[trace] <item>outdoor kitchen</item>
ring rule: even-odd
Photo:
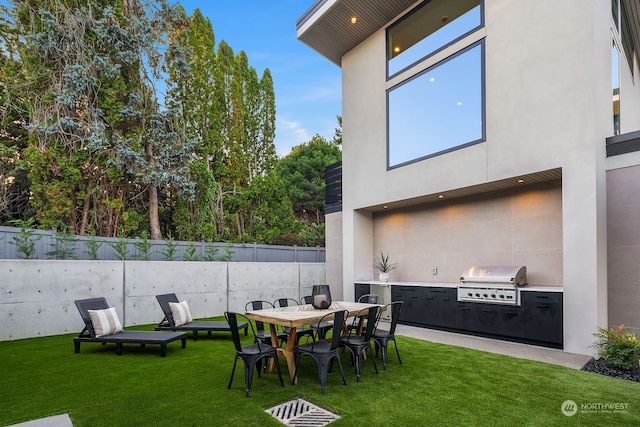
[[[394,301],[404,301],[404,307],[399,320],[401,324],[416,326],[519,342],[554,348],[563,348],[563,293],[561,287],[539,286],[528,286],[526,266],[473,266],[466,269],[461,275],[458,283],[391,282],[387,283],[362,281],[355,283],[355,298],[370,292],[379,294],[384,300],[390,298]]]

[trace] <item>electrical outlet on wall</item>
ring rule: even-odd
[[[436,267],[432,267],[432,275],[437,275],[438,273],[438,268]]]

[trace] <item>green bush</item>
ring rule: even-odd
[[[598,332],[593,335],[599,339],[591,346],[597,348],[602,358],[607,361],[620,368],[628,369],[639,366],[640,360],[640,344],[636,335],[624,328],[624,324],[618,327],[609,329],[598,328]]]

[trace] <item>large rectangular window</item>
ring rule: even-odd
[[[389,90],[387,94],[388,112],[388,167],[393,168],[413,161],[422,159],[485,140],[483,80],[484,42],[479,42],[426,70],[407,81]]]
[[[444,47],[461,38],[478,28],[482,26],[481,0],[432,0],[426,2],[408,15],[388,28],[387,33],[387,77],[392,76],[440,50]]]

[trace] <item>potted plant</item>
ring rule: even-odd
[[[389,260],[389,254],[386,255],[381,251],[379,258],[374,262],[373,267],[378,271],[379,275],[379,280],[383,282],[389,282],[389,272],[397,267],[398,263],[391,263]]]

